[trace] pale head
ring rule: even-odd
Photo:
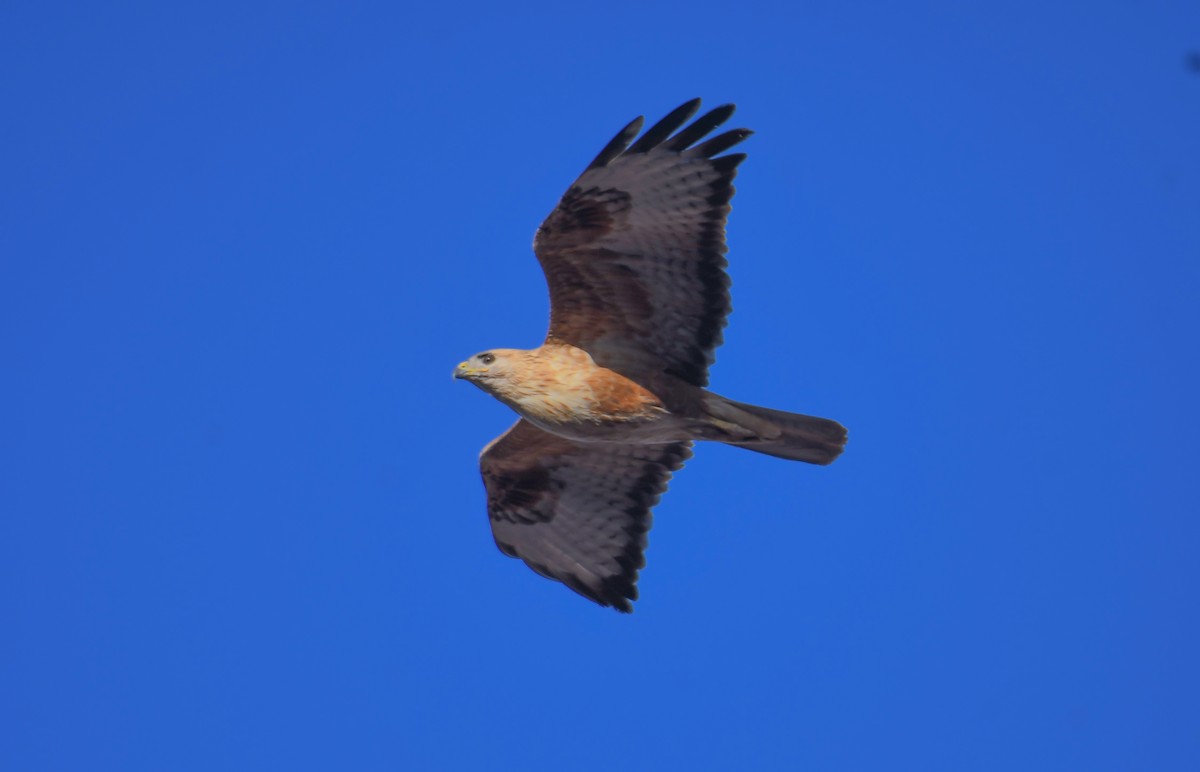
[[[510,349],[491,349],[479,353],[458,364],[453,373],[454,378],[467,380],[482,388],[490,391],[496,382],[509,380],[519,366],[521,356],[528,352]]]

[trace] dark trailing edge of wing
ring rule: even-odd
[[[641,570],[645,565],[645,552],[648,534],[653,522],[652,510],[666,490],[668,480],[692,455],[691,442],[664,444],[660,458],[644,464],[641,477],[631,486],[630,494],[634,500],[624,511],[629,520],[624,529],[630,538],[622,552],[612,557],[622,569],[620,573],[601,577],[601,587],[591,588],[576,576],[556,577],[576,592],[603,606],[609,606],[622,613],[633,613],[632,602],[639,598],[636,584]]]

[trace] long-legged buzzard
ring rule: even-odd
[[[619,133],[571,186],[538,231],[533,246],[549,285],[552,314],[545,344],[534,350],[490,349],[458,364],[454,376],[470,381],[515,410],[522,418],[483,450],[480,460],[494,537],[500,550],[601,605],[630,613],[654,507],[671,477],[690,456],[693,440],[716,441],[791,460],[828,465],[842,452],[848,433],[838,422],[735,402],[706,390],[707,373],[731,308],[726,263],[725,227],[737,169],[745,154],[720,155],[752,133],[739,128],[704,139],[733,114],[734,105],[720,106],[683,128],[699,107],[699,99],[683,104],[634,141],[644,122],[640,116]]]

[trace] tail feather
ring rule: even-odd
[[[823,465],[831,464],[842,452],[847,440],[847,429],[838,422],[828,419],[776,410],[737,402],[712,394],[713,399],[706,400],[710,414],[719,421],[735,423],[753,435],[752,439],[724,440],[726,444],[781,458]]]

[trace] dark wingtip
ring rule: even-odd
[[[644,123],[644,116],[638,116],[621,130],[604,148],[590,164],[587,168],[591,169],[605,166],[626,151],[630,143],[641,129]]]
[[[687,122],[699,109],[701,101],[698,97],[679,106],[653,126],[628,149],[630,153],[645,153],[657,147],[669,138],[673,133]]]
[[[747,154],[743,153],[736,153],[710,159],[713,167],[723,174],[730,174],[735,171],[740,164],[747,159]],[[730,197],[733,197],[731,192]]]
[[[634,585],[630,584],[624,589],[616,588],[604,599],[605,605],[608,605],[618,612],[624,614],[630,614],[634,611],[632,601],[637,600],[637,591]]]
[[[699,145],[692,146],[729,119],[735,113],[736,105],[732,103],[723,104],[709,111],[685,127],[684,126],[700,108],[701,98],[695,98],[682,104],[656,123],[641,136],[636,137],[644,124],[644,117],[640,116],[630,123],[610,141],[588,166],[588,170],[606,166],[625,153],[647,153],[659,148],[693,157],[711,158],[737,144],[753,134],[750,129],[735,129],[711,138]]]
[[[748,129],[741,128],[731,130],[718,135],[687,151],[687,156],[711,158],[740,143],[754,133]]]

